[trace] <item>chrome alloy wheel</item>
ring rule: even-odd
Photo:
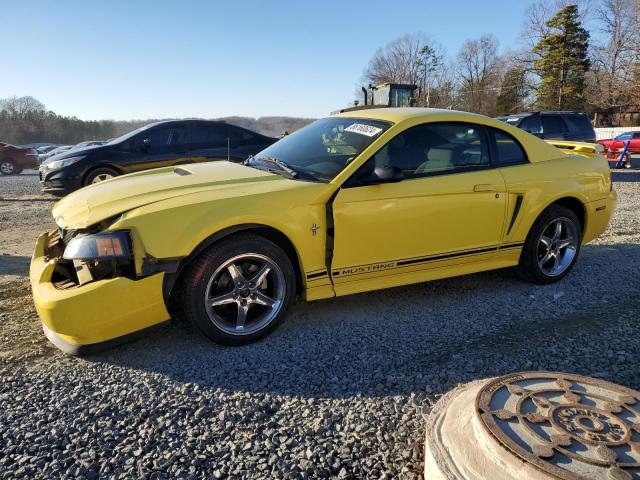
[[[248,335],[264,328],[275,318],[282,307],[286,291],[285,278],[282,270],[275,262],[266,256],[254,253],[247,253],[231,258],[218,267],[209,280],[205,292],[205,308],[210,319],[216,327],[231,335]]]
[[[578,240],[575,226],[572,221],[564,217],[552,219],[544,229],[539,241],[537,251],[539,267],[544,274],[552,277],[560,275],[569,268],[577,252]]]
[[[15,167],[12,162],[8,161],[4,161],[0,163],[0,172],[3,174],[7,175],[11,175],[15,171]]]
[[[108,173],[101,173],[103,174],[98,174],[92,181],[91,183],[93,184],[101,182],[109,179],[114,178],[114,176]]]

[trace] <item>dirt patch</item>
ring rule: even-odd
[[[52,355],[55,351],[48,343],[42,332],[39,320],[32,301],[30,284],[26,278],[19,278],[14,280],[6,279],[0,280],[0,363],[14,363],[21,366],[46,356]]]

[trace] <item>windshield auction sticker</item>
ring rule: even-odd
[[[358,133],[369,137],[373,137],[382,131],[382,128],[377,127],[369,125],[357,123],[355,123],[344,129],[345,132]]]

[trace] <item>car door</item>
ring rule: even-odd
[[[639,153],[640,151],[640,132],[634,132],[632,135],[631,143],[629,149],[631,154],[632,153]]]
[[[374,288],[381,277],[386,277],[386,286],[421,281],[419,273],[442,267],[481,261],[492,256],[502,237],[505,214],[505,183],[499,172],[491,168],[486,134],[482,126],[465,123],[427,123],[401,132],[375,154],[338,192],[333,203],[334,241],[332,272],[336,293],[343,294]],[[384,165],[395,167],[402,171],[404,179],[395,183],[367,184],[366,177],[376,168]]]
[[[198,122],[193,124],[189,130],[188,139],[192,162],[199,162],[221,160],[227,160],[229,157],[227,126],[224,122]]]
[[[539,115],[533,115],[524,118],[520,123],[518,127],[527,132],[538,137],[542,138],[543,134],[542,123]]]
[[[128,167],[128,171],[137,171],[173,165],[177,163],[187,163],[191,160],[186,141],[186,124],[177,124],[161,125],[144,132],[131,141],[131,148],[135,153],[130,159]]]

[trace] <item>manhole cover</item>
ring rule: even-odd
[[[481,422],[498,444],[544,473],[560,479],[595,479],[628,480],[640,478],[640,392],[597,379],[562,373],[538,372],[526,372],[501,377],[488,382],[479,389],[476,398],[476,412]]]

